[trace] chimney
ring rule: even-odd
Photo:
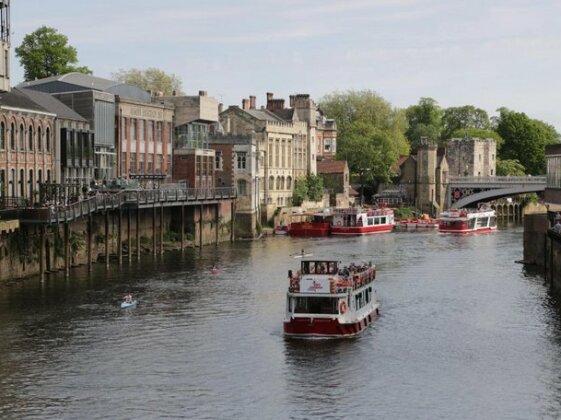
[[[199,90],[199,96],[207,96],[207,91],[203,90]]]
[[[295,95],[290,95],[289,98],[290,108],[294,108],[295,102]]]
[[[273,99],[273,93],[269,92],[267,92],[266,95],[267,101],[269,101]]]
[[[223,105],[224,104],[220,103],[218,105],[218,112],[220,115],[223,111]]]
[[[249,110],[249,99],[245,98],[243,99],[242,100],[242,109],[245,111]]]
[[[249,96],[250,104],[250,109],[256,109],[256,96]]]

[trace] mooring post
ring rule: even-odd
[[[182,204],[181,209],[181,246],[182,252],[184,252],[185,240],[185,208],[184,204]]]
[[[70,251],[69,230],[69,225],[68,221],[65,221],[64,226],[64,240],[65,268],[65,277],[69,277],[70,265]]]
[[[202,250],[203,242],[203,204],[201,204],[199,208],[200,215],[199,216],[199,244],[200,250]]]
[[[40,240],[39,259],[40,278],[41,282],[44,281],[45,277],[45,248],[46,244],[45,227],[46,226],[42,225],[40,227]]]
[[[129,265],[132,261],[132,251],[131,244],[132,246],[131,239],[131,208],[127,209],[127,248]]]
[[[91,213],[88,215],[87,232],[87,249],[88,267],[88,271],[91,272],[92,270],[92,247],[93,225],[93,217]]]
[[[121,207],[119,207],[117,216],[118,220],[117,244],[118,249],[117,250],[118,258],[118,262],[121,267],[122,263],[122,232],[122,211]]]
[[[153,246],[153,255],[156,255],[157,252],[156,251],[157,244],[156,237],[156,205],[154,202],[154,205],[152,215],[152,226]]]
[[[108,269],[109,267],[109,213],[107,209],[105,212],[105,268]]]
[[[141,251],[140,236],[140,208],[137,208],[136,215],[136,244],[137,260],[140,260]]]
[[[160,237],[160,254],[163,254],[164,250],[163,244],[164,240],[164,207],[162,204],[160,207],[160,229],[159,233]]]
[[[215,210],[215,222],[216,226],[215,239],[215,245],[218,246],[219,240],[220,217],[220,203],[219,201],[216,205]]]

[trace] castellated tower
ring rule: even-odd
[[[10,90],[10,64],[9,60],[10,50],[10,13],[9,0],[0,0],[0,39],[1,53],[2,55],[0,59],[0,92],[6,92]]]
[[[496,142],[492,139],[466,138],[453,138],[448,142],[447,149],[447,157],[451,176],[496,176]]]

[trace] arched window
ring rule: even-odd
[[[283,175],[281,178],[281,189],[283,189],[284,191],[285,187],[285,178]]]
[[[40,153],[42,150],[42,130],[40,126],[39,126],[37,130],[37,149]]]
[[[281,176],[277,177],[276,185],[276,189],[279,190],[283,189],[281,187],[281,177],[279,177]]]
[[[274,176],[270,176],[269,181],[269,188],[270,190],[274,190],[275,179]]]
[[[292,179],[289,175],[287,178],[286,187],[286,189],[291,190],[292,188]]]
[[[24,197],[24,181],[25,173],[24,169],[20,169],[19,180],[18,179],[19,187],[19,197]]]
[[[19,150],[23,150],[25,149],[24,138],[24,128],[23,124],[20,124],[19,129],[18,137],[19,143]]]
[[[0,149],[2,149],[2,150],[6,148],[6,143],[5,130],[5,126],[4,122],[0,122]]]
[[[31,169],[29,170],[28,183],[28,194],[29,198],[33,201],[34,185],[34,177],[33,170]]]
[[[33,150],[33,145],[34,141],[33,136],[33,128],[30,124],[28,132],[28,150],[31,151]]]
[[[13,123],[11,123],[10,128],[10,148],[11,150],[15,150],[15,127]]]
[[[48,126],[46,129],[45,150],[48,152],[50,151],[50,129]]]
[[[11,197],[15,197],[15,185],[16,179],[15,181],[16,173],[15,169],[11,169],[10,174],[10,178],[9,182],[10,186],[10,195]]]

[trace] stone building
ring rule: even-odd
[[[15,88],[13,91],[0,93],[0,181],[2,197],[14,198],[18,202],[22,204],[24,199],[27,204],[32,204],[38,200],[39,185],[45,182],[52,182],[54,173],[55,150],[52,133],[55,128],[55,119],[56,115],[47,111]],[[15,202],[11,204],[21,205]]]
[[[450,176],[496,176],[496,142],[492,139],[466,138],[451,138],[446,145],[446,153],[450,170]]]
[[[308,129],[305,122],[290,122],[282,119],[268,109],[255,109],[255,96],[249,100],[245,99],[242,103],[242,108],[231,106],[220,114],[220,122],[225,134],[234,135],[253,135],[255,139],[257,158],[257,176],[260,184],[256,188],[259,193],[260,208],[263,221],[270,220],[278,207],[290,206],[292,202],[292,192],[295,179],[308,175],[309,160]]]
[[[29,89],[16,89],[52,114],[56,115],[55,124],[51,137],[54,150],[53,175],[51,181],[55,183],[88,185],[94,177],[94,133],[90,129],[88,121],[77,113],[49,94]]]
[[[349,169],[346,161],[329,161],[326,160],[317,162],[317,173],[323,180],[324,188],[328,190],[330,194],[330,205],[334,207],[346,207],[353,203],[355,198],[351,196],[351,191]]]
[[[0,92],[4,91],[9,91],[11,87],[10,78],[11,69],[10,68],[10,33],[11,29],[10,22],[10,0],[0,0],[0,55],[1,53],[0,62]]]

